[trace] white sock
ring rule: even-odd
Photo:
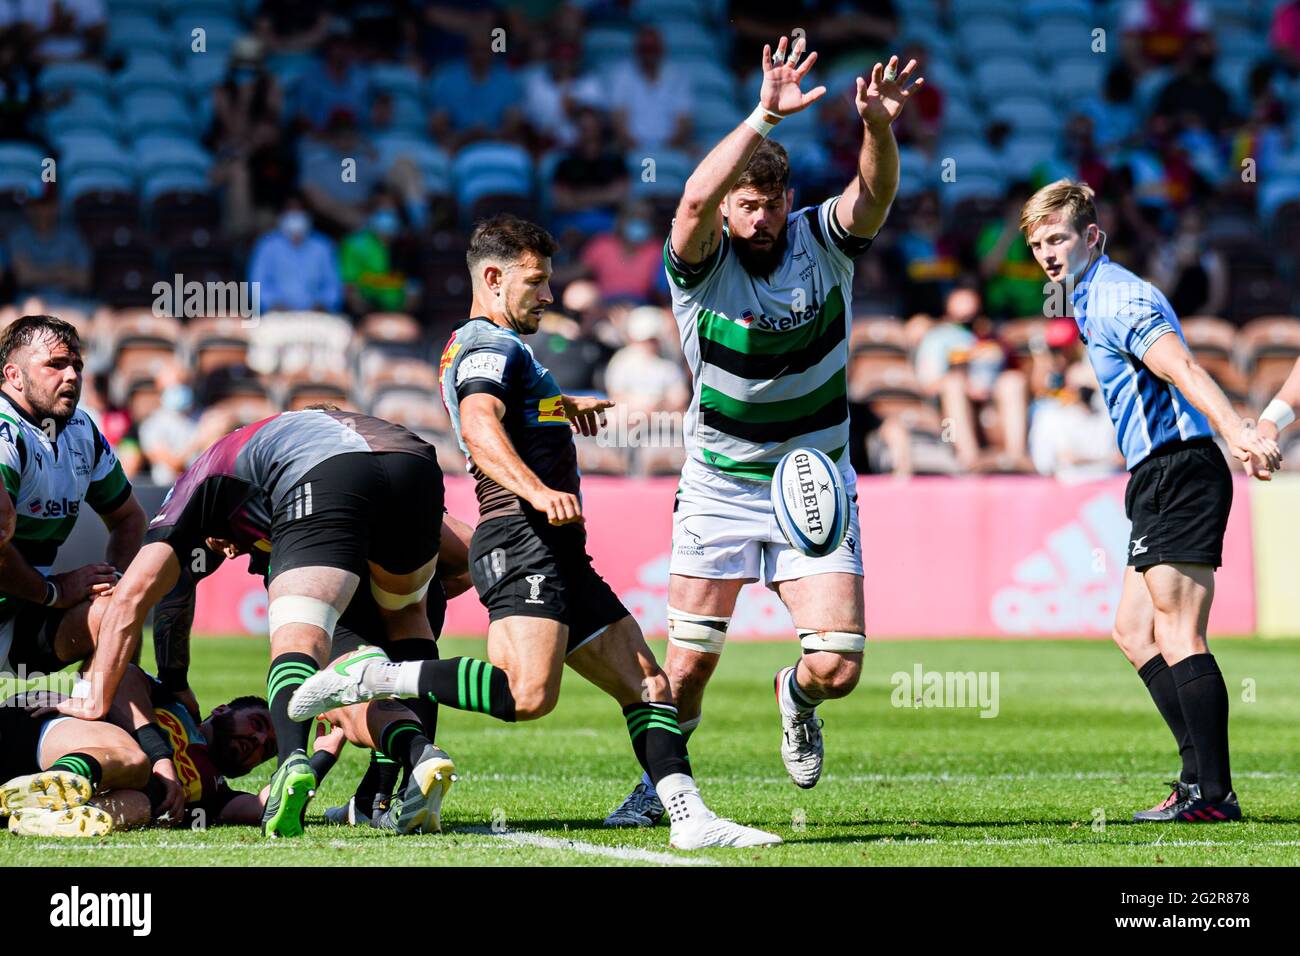
[[[377,661],[368,665],[363,673],[362,684],[368,690],[374,693],[395,695],[401,697],[418,697],[418,685],[422,661],[394,662]]]
[[[690,775],[677,773],[665,776],[658,783],[657,790],[673,824],[709,819],[714,816],[704,803],[694,780]]]

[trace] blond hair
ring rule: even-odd
[[[1085,183],[1066,179],[1060,179],[1041,188],[1030,197],[1023,206],[1020,221],[1020,230],[1027,236],[1039,223],[1062,213],[1074,229],[1081,233],[1090,225],[1097,222],[1094,190]]]

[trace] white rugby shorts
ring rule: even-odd
[[[777,524],[770,498],[770,483],[732,477],[688,457],[683,469],[674,510],[670,574],[715,579],[762,580],[769,587],[775,583],[835,571],[863,575],[855,474],[845,457],[840,466],[850,501],[849,526],[844,540],[835,552],[820,558],[806,556],[789,545]]]

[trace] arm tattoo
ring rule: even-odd
[[[711,229],[707,236],[700,241],[699,252],[701,259],[706,258],[712,250],[714,242],[716,231]]]

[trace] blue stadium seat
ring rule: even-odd
[[[647,23],[673,20],[688,22],[700,22],[711,14],[700,0],[635,0],[631,5],[631,15],[634,20]]]
[[[1003,98],[1045,88],[1045,79],[1042,70],[1021,59],[1000,58],[978,62],[975,67],[975,85],[981,97],[990,105]]]
[[[1065,117],[1052,108],[1046,100],[1037,98],[1032,95],[1016,97],[1000,100],[990,106],[989,113],[991,118],[1003,120],[1010,125],[1014,134],[1035,134],[1052,135],[1058,133],[1064,124]]]
[[[1078,18],[1070,15],[1062,16],[1053,14],[1038,19],[1032,32],[1032,49],[1045,64],[1050,64],[1059,59],[1093,55],[1093,43],[1092,30],[1102,26],[1095,18]],[[1120,51],[1120,36],[1117,32],[1108,30],[1106,36],[1106,56],[1109,63],[1117,62]]]
[[[599,69],[605,66],[628,61],[632,58],[635,39],[634,33],[630,28],[612,27],[596,27],[584,33],[582,41],[585,65],[590,69]]]
[[[417,72],[409,67],[397,64],[378,63],[371,67],[369,77],[372,86],[375,90],[386,92],[394,96],[407,96],[419,99],[424,96],[427,84]]]
[[[662,38],[666,58],[670,61],[707,62],[715,63],[726,56],[729,49],[728,36],[712,33],[707,25],[697,22],[668,21],[657,25]]]
[[[245,10],[241,9],[241,0],[184,0],[184,10],[187,15],[212,14],[223,16],[235,22],[245,19]],[[261,4],[261,0],[253,0],[251,5],[255,8]]]
[[[482,141],[464,147],[455,156],[452,162],[451,172],[458,189],[467,180],[487,173],[509,175],[526,182],[531,181],[533,173],[533,163],[528,153],[516,144],[504,142]]]
[[[51,94],[69,91],[86,92],[101,96],[107,95],[109,91],[109,74],[100,64],[78,62],[76,63],[53,63],[45,66],[39,75],[38,88],[43,94]]]
[[[1051,16],[1074,19],[1096,19],[1097,5],[1086,0],[1030,0],[1019,7],[1022,16],[1032,23]]]
[[[26,142],[2,141],[0,145],[0,168],[32,175],[39,177],[46,154],[42,149],[33,144]]]
[[[130,177],[109,169],[92,169],[63,181],[60,192],[61,201],[70,206],[75,200],[83,195],[94,192],[134,192],[134,183]]]
[[[47,136],[56,140],[66,133],[72,131],[97,131],[116,138],[120,129],[120,119],[116,110],[105,100],[92,96],[82,97],[78,96],[67,105],[48,114],[45,119],[45,129]]]
[[[376,144],[385,173],[399,157],[409,157],[421,171],[425,187],[436,194],[449,194],[452,190],[451,161],[446,152],[426,139],[406,134],[389,134],[377,137]]]
[[[1012,177],[1026,179],[1039,163],[1056,152],[1058,141],[1056,137],[1030,133],[1009,136],[999,155],[1003,167]]]
[[[154,52],[164,56],[171,56],[175,51],[175,44],[170,33],[160,21],[153,17],[140,15],[118,15],[115,11],[109,20],[106,48],[109,53],[132,56],[140,52]]]
[[[1097,94],[1103,87],[1106,72],[1111,62],[1107,57],[1091,54],[1084,57],[1075,57],[1059,60],[1054,64],[1052,74],[1054,91],[1063,105],[1080,101]]]
[[[223,59],[236,40],[244,31],[238,22],[218,13],[193,13],[187,7],[184,14],[176,19],[171,27],[172,43],[187,56],[196,55],[219,56]],[[200,54],[193,50],[193,30],[200,28],[206,32],[204,38],[207,54]]]
[[[123,124],[129,137],[134,138],[156,130],[172,130],[186,134],[193,134],[195,130],[195,119],[193,111],[182,97],[173,92],[155,89],[148,89],[132,93],[123,100]]]
[[[166,169],[151,176],[143,183],[141,194],[146,203],[151,202],[159,196],[171,192],[206,192],[210,187],[206,176],[195,172],[182,169]]]
[[[150,133],[136,140],[133,145],[141,177],[146,179],[164,170],[176,169],[187,170],[206,175],[211,165],[211,158],[207,152],[189,138],[161,133]]]
[[[639,196],[680,195],[686,180],[695,168],[695,161],[685,152],[668,149],[640,150],[635,148],[626,154],[627,170],[632,193]],[[654,180],[647,182],[642,180],[652,171]],[[654,159],[653,167],[647,166],[646,159]]]
[[[136,160],[132,153],[119,143],[109,140],[82,139],[65,142],[58,164],[58,171],[61,177],[73,177],[83,171],[90,169],[109,169],[129,177],[134,175]]]
[[[989,18],[979,18],[963,24],[958,33],[961,48],[965,51],[967,60],[978,67],[984,61],[1000,57],[1024,58],[1033,54],[1032,38],[1013,21],[1007,19]]]
[[[943,142],[937,152],[938,163],[932,163],[936,168],[936,178],[944,168],[944,161],[950,159],[955,162],[954,172],[957,180],[970,176],[1000,176],[1002,169],[1002,162],[995,152],[984,143],[972,140],[961,142]]]
[[[162,19],[169,15],[175,0],[112,0],[109,4],[111,18],[116,19],[121,15],[143,16],[155,19]]]
[[[410,133],[420,137],[428,127],[429,119],[428,112],[420,98],[404,94],[394,98],[393,105],[393,128],[398,131]]]
[[[462,210],[467,210],[482,197],[492,195],[501,195],[525,197],[530,196],[532,192],[530,180],[506,171],[491,171],[471,175],[468,179],[460,181],[456,195],[458,204]]]
[[[737,101],[737,85],[735,75],[719,63],[712,62],[693,65],[691,76],[691,89],[695,100],[697,115],[700,111],[700,104],[706,102],[725,101],[735,105]]]
[[[113,92],[116,97],[123,98],[135,92],[152,89],[166,91],[174,91],[182,80],[184,74],[180,67],[169,59],[156,53],[142,52],[132,56],[123,70],[113,78]]]
[[[191,98],[200,101],[211,98],[212,89],[223,82],[228,68],[227,60],[216,56],[196,56],[188,56],[184,61],[187,92]]]
[[[939,184],[938,192],[941,203],[947,207],[951,207],[964,200],[973,198],[1000,199],[1005,193],[1005,176],[959,175],[955,182]]]

